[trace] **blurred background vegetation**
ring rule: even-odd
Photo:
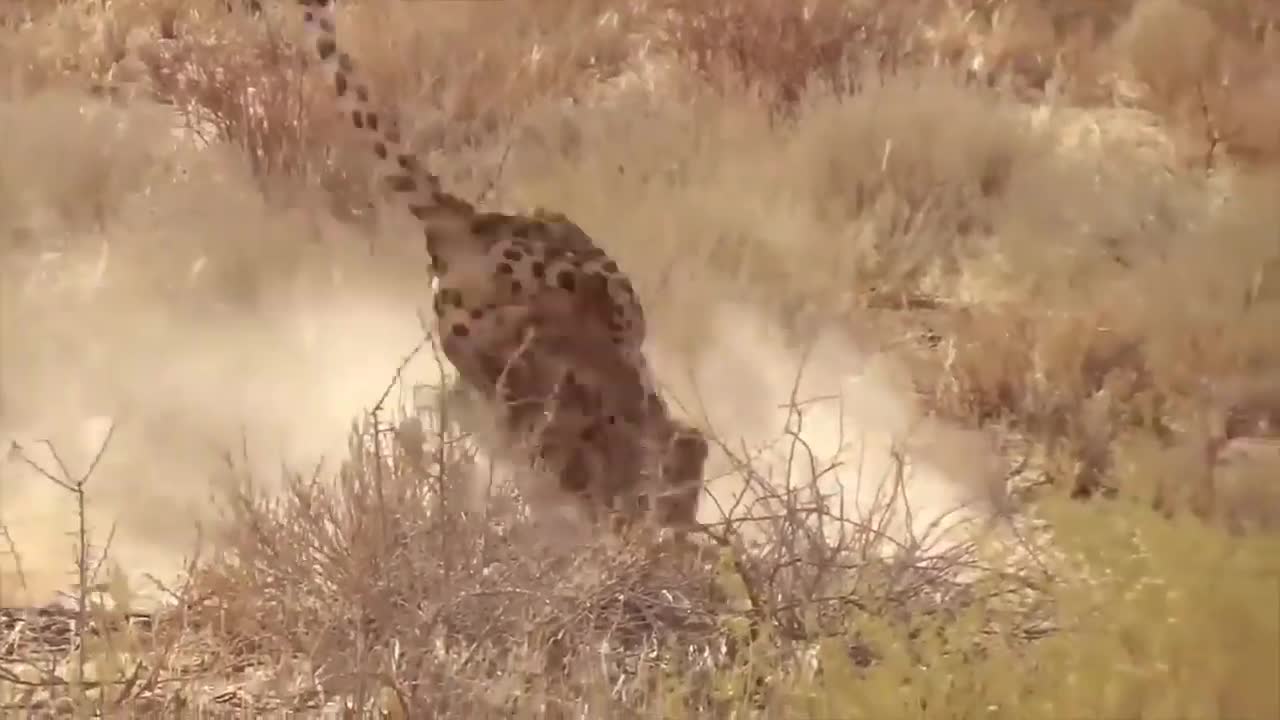
[[[552,207],[572,217],[627,267],[648,307],[668,367],[714,352],[724,315],[697,310],[733,301],[798,346],[836,328],[854,344],[891,356],[915,413],[990,440],[1000,471],[977,484],[1002,530],[954,546],[886,536],[878,507],[859,522],[834,521],[773,487],[779,513],[754,536],[726,520],[694,573],[674,559],[589,545],[529,554],[521,500],[498,493],[463,512],[445,489],[470,481],[474,460],[435,414],[402,422],[389,442],[368,419],[350,425],[370,387],[316,411],[286,409],[297,395],[336,393],[338,368],[386,360],[374,385],[390,380],[406,333],[325,334],[329,300],[369,333],[388,309],[421,303],[421,247],[404,219],[376,214],[361,150],[342,141],[331,97],[310,73],[292,4],[227,0],[6,0],[0,21],[0,431],[110,411],[122,396],[148,397],[141,436],[123,449],[131,488],[87,485],[150,526],[142,543],[170,549],[191,523],[157,508],[222,474],[236,479],[210,551],[187,567],[170,609],[130,624],[128,582],[104,580],[79,596],[78,655],[16,609],[0,631],[0,702],[167,713],[179,705],[319,708],[337,702],[402,717],[813,717],[1280,718],[1280,113],[1280,5],[1259,0],[736,0],[532,0],[484,3],[342,2],[340,32],[374,87],[453,187],[496,208]],[[319,421],[351,434],[346,460],[331,486],[287,473],[265,494],[236,463],[194,466],[194,430],[234,431],[245,412],[271,430]],[[0,557],[8,595],[45,560],[18,539]],[[0,524],[14,526],[37,505],[29,490],[2,490]],[[284,327],[306,321],[311,345],[283,343]],[[811,531],[832,520],[840,537]],[[240,385],[253,402],[227,400]]]

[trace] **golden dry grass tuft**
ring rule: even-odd
[[[406,219],[377,209],[363,158],[312,75],[287,4],[160,0],[80,1],[0,7],[0,384],[0,432],[18,442],[0,472],[0,602],[31,605],[74,585],[65,606],[0,612],[0,701],[6,708],[158,714],[240,707],[412,717],[1275,717],[1280,714],[1280,566],[1280,210],[1280,13],[1267,2],[1229,1],[812,0],[802,3],[660,0],[497,3],[344,2],[341,29],[373,85],[450,185],[497,208],[548,206],[567,213],[621,261],[650,305],[654,359],[674,401],[716,440],[699,554],[673,555],[666,546],[580,541],[463,427],[415,312],[425,303],[420,242]],[[86,416],[118,421],[98,462],[101,439],[76,436]],[[141,615],[134,606],[155,588],[165,602]],[[74,530],[73,576],[66,576],[66,531]]]

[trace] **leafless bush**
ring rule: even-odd
[[[739,672],[763,652],[787,666],[805,662],[820,638],[837,636],[858,615],[908,619],[958,612],[982,599],[972,590],[974,573],[983,574],[973,545],[933,548],[926,533],[895,542],[886,530],[887,508],[901,509],[901,486],[887,490],[886,502],[859,519],[842,518],[808,490],[757,483],[753,510],[704,526],[698,550],[657,544],[620,545],[604,537],[573,546],[553,541],[509,483],[494,482],[477,505],[465,483],[485,481],[474,440],[440,417],[448,408],[440,406],[387,426],[371,418],[352,427],[350,454],[331,483],[323,471],[290,475],[283,494],[274,498],[256,492],[248,478],[234,489],[220,557],[196,570],[192,583],[204,602],[183,609],[184,627],[198,629],[210,668],[256,668],[279,679],[271,701],[264,689],[244,680],[242,702],[316,707],[336,701],[363,708],[390,701],[412,715],[467,716],[536,707],[545,712],[618,712],[656,701],[667,673],[679,672],[693,689],[686,699],[690,711],[724,713],[732,703],[712,692],[717,674]],[[1001,592],[1027,588],[1026,580],[999,582]],[[867,647],[849,646],[860,662],[872,662]],[[767,678],[760,677],[748,694],[767,691]],[[745,523],[766,527],[764,533],[741,530]]]
[[[47,467],[33,459],[27,448],[15,442],[10,451],[11,458],[34,471],[39,476],[74,496],[76,517],[73,563],[77,576],[69,602],[55,602],[45,606],[21,608],[0,607],[0,708],[87,714],[148,707],[156,697],[164,694],[165,686],[184,678],[173,670],[175,643],[160,644],[152,633],[152,617],[134,610],[129,586],[118,567],[108,564],[114,525],[101,548],[93,548],[87,512],[89,483],[109,447],[114,430],[112,425],[85,471],[74,475],[51,442],[43,442],[55,466]],[[22,583],[20,550],[12,541],[0,518],[0,536],[4,537]]]

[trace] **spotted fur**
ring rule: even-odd
[[[541,294],[565,295],[574,300],[582,316],[591,317],[609,329],[613,342],[630,353],[638,353],[646,334],[645,312],[631,282],[623,270],[576,225],[557,212],[541,211],[525,216],[481,211],[462,198],[444,191],[438,179],[409,148],[392,119],[374,105],[369,87],[359,79],[353,59],[338,46],[332,0],[300,0],[309,42],[323,71],[330,79],[340,110],[373,151],[379,183],[405,206],[421,223],[438,289],[448,294],[433,308],[444,333],[467,327],[475,315],[486,313],[492,307],[521,302]]]
[[[493,313],[506,332],[493,334],[494,344],[468,354],[485,387],[494,388],[488,397],[504,410],[509,438],[529,452],[535,465],[559,481],[562,491],[579,499],[588,517],[601,519],[601,512],[618,513],[630,520],[645,514],[663,527],[686,528],[694,522],[708,448],[701,432],[669,416],[667,405],[647,387],[640,370],[617,352],[602,332],[573,321],[571,306],[543,305],[539,307],[511,306]]]
[[[435,287],[432,306],[446,355],[464,383],[495,404],[508,430],[527,439],[532,457],[569,492],[584,498],[588,507],[625,505],[651,489],[665,491],[677,475],[685,479],[674,494],[687,499],[691,486],[695,506],[707,445],[698,432],[673,420],[656,390],[642,348],[647,332],[644,309],[627,274],[578,226],[560,213],[542,210],[524,216],[480,211],[463,199],[444,190],[441,181],[406,144],[393,118],[376,105],[352,58],[339,47],[333,0],[300,0],[309,45],[334,92],[341,113],[375,157],[377,182],[421,223]],[[689,508],[663,513],[661,497],[653,504],[659,515],[693,519]]]

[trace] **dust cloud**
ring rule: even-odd
[[[364,237],[300,202],[291,207],[266,204],[232,151],[198,146],[165,129],[152,111],[103,110],[87,115],[80,104],[50,97],[0,109],[0,129],[10,136],[0,186],[8,211],[0,230],[0,441],[13,450],[0,460],[0,603],[42,603],[74,582],[75,497],[43,475],[78,477],[90,466],[109,432],[111,440],[87,485],[90,537],[98,550],[110,539],[110,558],[127,573],[141,598],[156,592],[142,574],[168,579],[179,571],[217,515],[217,488],[229,478],[228,456],[266,486],[290,469],[333,468],[345,455],[351,424],[381,397],[423,335],[419,314],[428,300],[419,258],[401,251],[370,252]],[[845,466],[819,480],[845,486],[850,510],[866,503],[874,482],[892,468],[890,447],[921,427],[921,419],[883,364],[832,332],[809,351],[798,396],[839,396],[807,408],[802,435],[820,463],[860,455],[860,473]],[[728,306],[688,372],[654,347],[659,372],[682,402],[698,393],[702,405],[687,412],[729,444],[777,442],[801,357],[748,308]],[[914,515],[940,516],[981,487],[986,460],[979,443],[934,429],[930,446],[915,441],[906,487]],[[405,369],[389,404],[406,408],[412,384],[438,381],[430,355],[420,353]],[[705,520],[742,485],[721,453],[712,460],[714,502],[703,502]],[[756,461],[757,470],[776,481],[785,473],[785,449],[777,445]],[[68,211],[67,192],[97,197],[100,210],[86,219]],[[95,177],[90,162],[110,164],[115,176]],[[39,165],[41,148],[54,161]],[[793,482],[807,480],[796,465]]]
[[[684,411],[719,440],[708,467],[710,497],[700,505],[699,519],[705,523],[778,511],[778,506],[758,505],[759,500],[783,488],[813,488],[824,498],[833,520],[884,521],[886,533],[901,543],[911,535],[935,548],[955,539],[974,521],[990,517],[999,500],[999,464],[985,437],[926,417],[913,401],[909,380],[889,356],[859,348],[846,328],[831,328],[801,345],[792,341],[758,309],[743,304],[727,304],[715,310],[714,332],[690,364],[676,371],[664,366],[659,375],[671,380],[669,391],[683,402]],[[741,472],[742,461],[750,461],[750,473]]]
[[[194,549],[198,525],[216,521],[215,484],[232,479],[228,461],[266,486],[279,479],[282,467],[304,471],[323,461],[331,470],[343,457],[352,420],[374,405],[395,377],[396,368],[422,337],[412,300],[399,304],[378,297],[374,290],[351,290],[295,299],[265,297],[266,312],[236,314],[186,327],[159,327],[147,321],[164,298],[98,299],[111,320],[77,322],[70,307],[59,321],[28,316],[18,332],[6,334],[2,359],[6,366],[4,433],[21,444],[28,460],[59,476],[58,464],[41,440],[49,439],[73,478],[82,475],[111,429],[111,441],[88,484],[89,520],[99,547],[116,522],[110,556],[129,572],[170,575]],[[42,597],[70,581],[75,499],[12,451],[2,467],[0,513],[21,558],[29,593]],[[28,343],[55,343],[67,348],[55,358],[45,358],[38,369],[22,371],[16,358]],[[6,563],[5,594],[15,588],[12,563]]]
[[[51,95],[0,107],[0,129],[12,140],[0,152],[0,196],[7,212],[0,219],[0,384],[0,508],[0,602],[44,602],[74,581],[75,497],[43,475],[76,479],[88,469],[110,430],[110,442],[87,485],[89,534],[97,553],[110,539],[110,558],[124,569],[142,598],[155,590],[142,573],[172,578],[217,516],[218,483],[232,479],[227,460],[265,487],[280,478],[282,466],[305,472],[322,461],[331,469],[345,456],[351,423],[379,400],[423,335],[418,313],[428,294],[417,276],[421,263],[389,251],[371,252],[367,239],[304,204],[266,203],[235,152],[222,146],[200,146],[152,109],[120,109]],[[406,368],[421,381],[434,373],[424,358]],[[405,404],[402,390],[389,403]],[[77,212],[96,203],[99,213]]]

